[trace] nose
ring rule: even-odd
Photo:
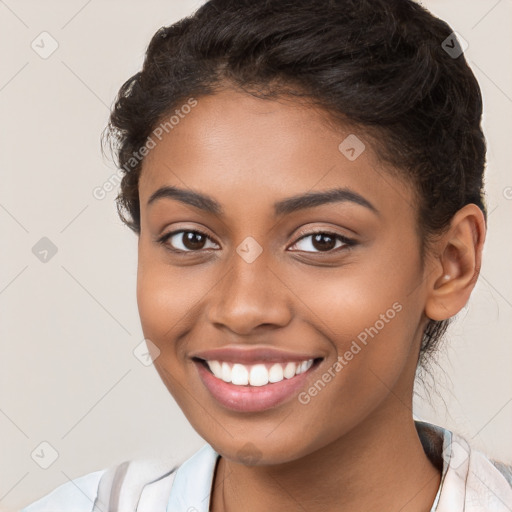
[[[215,327],[227,329],[240,336],[253,335],[261,331],[286,326],[292,319],[291,297],[292,293],[288,288],[283,277],[276,268],[270,268],[266,257],[262,254],[254,261],[249,263],[235,253],[231,267],[211,293],[208,314],[208,319]]]

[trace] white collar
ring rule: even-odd
[[[493,463],[485,454],[472,448],[464,438],[446,429],[440,429],[444,432],[443,441],[443,469],[438,502],[431,512],[510,512],[512,508],[512,488],[510,467],[505,469],[508,473],[508,479]]]
[[[209,512],[210,496],[216,463],[219,456],[208,443],[186,461],[177,469],[173,482],[170,496],[166,512]]]

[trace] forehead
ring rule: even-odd
[[[392,176],[374,154],[368,140],[350,126],[334,128],[320,109],[307,105],[289,101],[260,99],[245,93],[229,89],[213,95],[197,98],[194,108],[179,110],[171,125],[152,138],[155,143],[143,163],[139,189],[142,209],[155,189],[168,185],[202,192],[214,197],[235,215],[250,208],[261,210],[266,205],[290,196],[337,187],[345,187],[363,196],[379,208],[394,215],[401,215],[412,206],[412,195],[405,183]]]

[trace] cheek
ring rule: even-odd
[[[413,343],[420,311],[417,304],[412,304],[408,296],[409,288],[406,281],[402,282],[398,279],[386,280],[385,276],[380,275],[380,281],[375,281],[375,276],[369,273],[358,277],[355,273],[336,280],[327,277],[313,280],[319,293],[306,293],[307,283],[304,282],[304,290],[298,290],[296,294],[306,298],[308,309],[304,313],[331,345],[331,354],[330,369],[340,359],[343,367],[342,371],[334,371],[337,381],[344,381],[343,388],[351,394],[362,391],[369,382],[376,382],[366,374],[371,371],[383,376],[383,382],[391,381],[401,371],[409,356]]]
[[[200,302],[200,298],[205,292],[205,286],[201,282],[201,277],[194,275],[193,271],[174,268],[162,261],[147,249],[140,248],[137,275],[137,301],[140,319],[145,337],[151,340],[163,351],[168,351],[173,348],[177,349],[179,345],[176,340],[193,322],[195,312],[194,305]]]
[[[193,328],[197,318],[197,305],[207,289],[200,282],[200,278],[191,276],[192,272],[178,268],[174,268],[162,261],[160,256],[153,250],[139,246],[139,256],[137,274],[137,301],[140,319],[144,337],[152,342],[157,348],[153,363],[164,384],[186,414],[190,414],[191,400],[185,385],[190,363],[184,356],[186,335]]]
[[[415,366],[416,335],[422,312],[421,297],[411,292],[416,282],[421,279],[419,260],[412,252],[406,257],[383,251],[367,262],[336,269],[329,269],[323,274],[318,272],[305,279],[305,275],[293,277],[294,292],[306,306],[301,314],[320,331],[323,337],[331,343],[332,355],[320,377],[321,381],[304,396],[304,401],[312,404],[324,422],[323,412],[331,416],[336,410],[343,421],[348,410],[363,414],[387,395],[404,372],[410,378],[411,369]]]
[[[315,379],[298,397],[300,412],[299,430],[311,432],[312,438],[308,450],[321,447],[343,434],[351,431],[364,421],[366,417],[392,401],[399,409],[409,402],[409,390],[414,377],[415,360],[414,341],[416,308],[408,305],[405,294],[400,295],[399,290],[386,289],[380,294],[373,288],[358,290],[354,284],[346,294],[342,294],[334,284],[325,284],[322,288],[322,317],[325,321],[315,323],[332,346],[332,353]]]
[[[343,265],[337,268],[311,268],[306,271],[300,267],[296,267],[288,277],[294,295],[300,299],[297,303],[303,305],[301,316],[307,316],[321,331],[325,338],[332,341],[341,352],[345,351],[347,341],[359,337],[363,339],[368,335],[367,330],[374,332],[375,326],[381,335],[395,331],[390,341],[392,344],[398,331],[402,332],[409,324],[413,324],[421,315],[421,305],[412,291],[421,278],[419,258],[413,254],[406,257],[393,251],[390,244],[374,251],[365,251],[369,256],[360,257],[357,253]]]

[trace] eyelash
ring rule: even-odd
[[[311,236],[318,234],[322,234],[327,235],[340,241],[345,245],[328,251],[323,251],[313,252],[313,254],[331,254],[339,252],[341,250],[349,250],[358,243],[357,242],[337,233],[332,232],[320,229],[312,231],[303,231],[298,233],[299,238],[291,246],[295,245],[300,241]],[[210,236],[200,230],[196,229],[192,230],[182,229],[183,230],[178,230],[168,233],[157,239],[157,243],[163,245],[165,249],[173,253],[183,255],[201,252],[204,250],[192,250],[184,251],[170,247],[167,241],[173,236],[180,233],[193,233],[202,235],[213,242]],[[310,254],[312,251],[303,251]]]

